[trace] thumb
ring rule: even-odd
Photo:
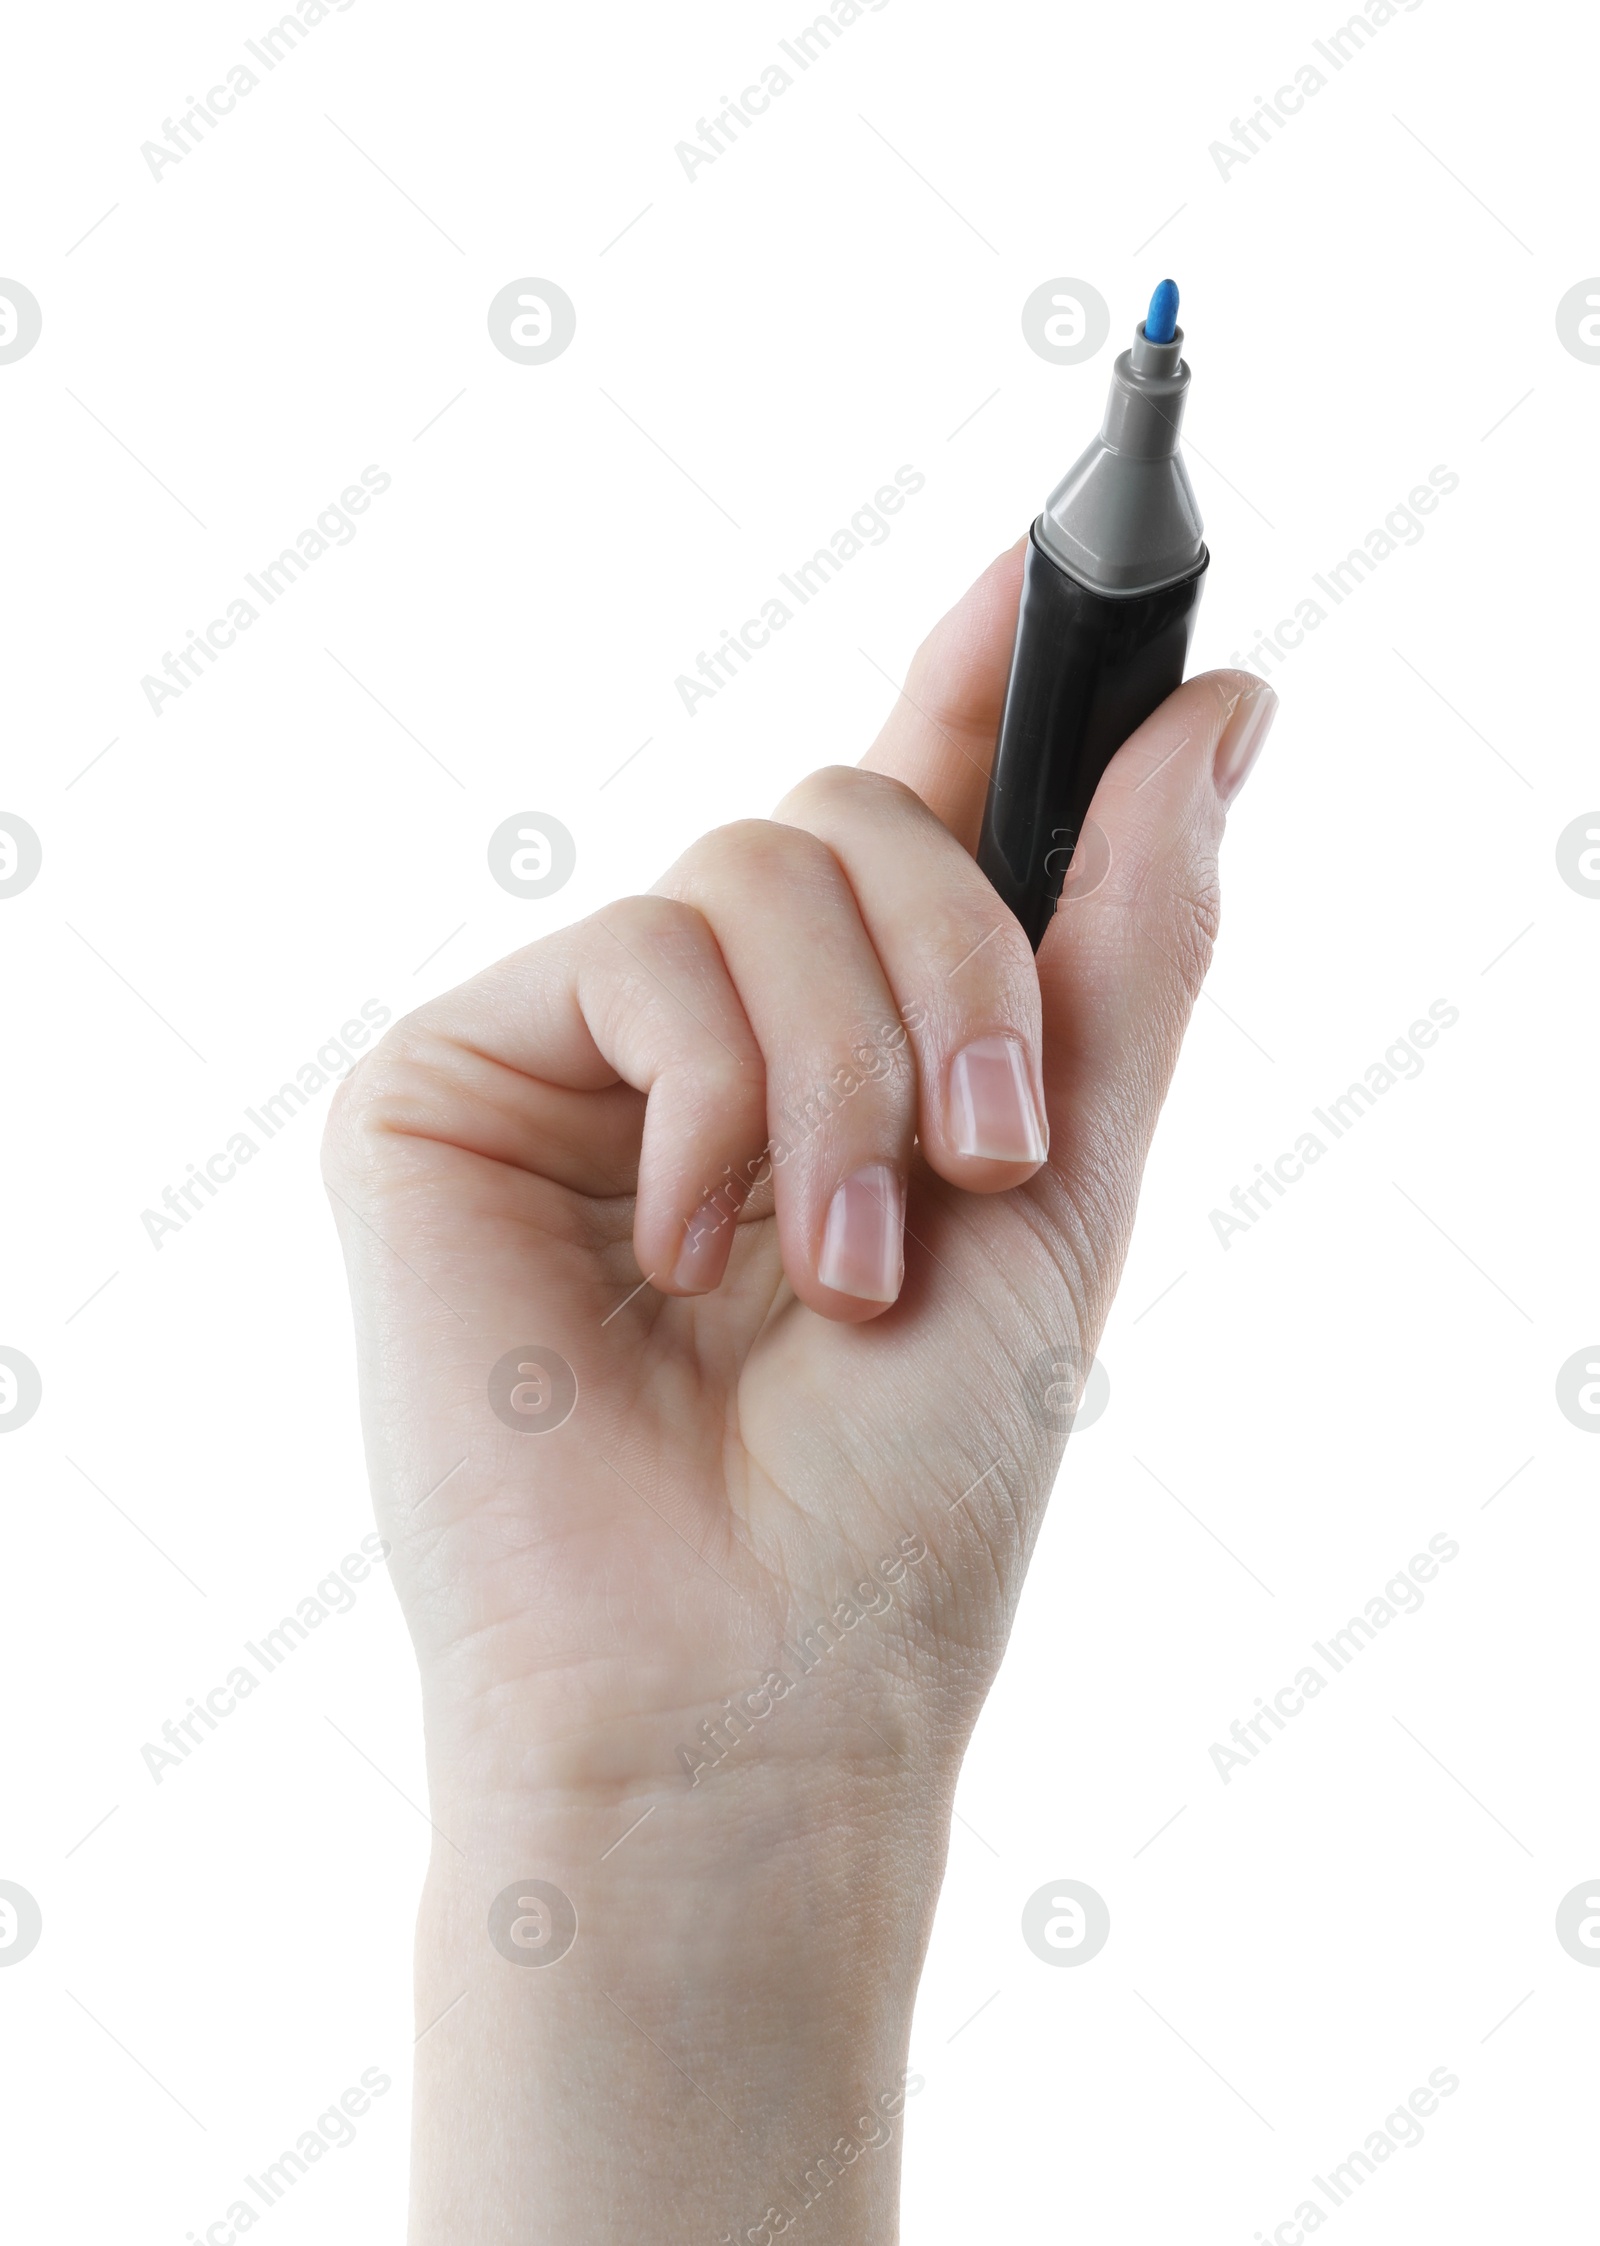
[[[1227,809],[1260,753],[1279,702],[1275,691],[1251,673],[1228,670],[1201,675],[1181,685],[1120,749],[1099,783],[1062,897],[1037,956],[1044,1012],[1045,1087],[1051,1127],[1051,1163],[1073,1196],[1119,1180],[1127,1214],[1188,1020],[1209,966],[1220,917],[1217,857]]]

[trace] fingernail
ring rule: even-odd
[[[822,1285],[860,1300],[889,1303],[897,1300],[903,1279],[904,1185],[898,1174],[886,1164],[873,1164],[853,1174],[837,1187],[828,1211],[818,1269]]]
[[[689,1220],[673,1273],[673,1286],[691,1293],[709,1292],[720,1282],[730,1253],[734,1228],[734,1214],[719,1199],[703,1204]]]
[[[1230,803],[1242,787],[1263,746],[1280,702],[1275,690],[1265,683],[1245,694],[1235,708],[1219,742],[1214,758],[1214,783],[1225,806]]]
[[[1043,1161],[1047,1152],[1047,1131],[1034,1093],[1026,1052],[1019,1039],[995,1034],[974,1041],[957,1054],[951,1068],[950,1097],[957,1153],[1009,1163]]]

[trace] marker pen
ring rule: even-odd
[[[1102,430],[1050,495],[1030,533],[1011,670],[984,816],[977,863],[1019,919],[1036,952],[1048,928],[1097,783],[1118,747],[1181,681],[1208,560],[1199,511],[1178,446],[1190,371],[1183,359],[1176,284],[1163,280],[1129,349],[1116,359]]]

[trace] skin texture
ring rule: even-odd
[[[1119,752],[1094,801],[1110,871],[1059,910],[1037,960],[972,861],[1015,629],[1022,546],[994,562],[918,652],[906,690],[862,765],[814,773],[774,813],[706,836],[656,886],[512,957],[396,1025],[343,1088],[329,1123],[324,1164],[354,1293],[363,1414],[379,1519],[422,1672],[435,1847],[418,1930],[413,2244],[623,2240],[893,2240],[911,2009],[941,1875],[957,1769],[1000,1657],[1062,1446],[1063,1399],[1092,1355],[1122,1265],[1146,1152],[1218,923],[1216,858],[1225,804],[1263,738],[1275,697],[1244,672],[1188,681]],[[1006,1036],[1049,1124],[1045,1161],[964,1154],[951,1094],[955,1053]],[[820,1277],[834,1188],[865,1170],[887,1208],[907,1179],[903,1278],[895,1301],[866,1299]],[[578,1933],[559,1960],[524,1970],[489,1939],[490,1905],[538,1880],[570,1899]],[[577,1378],[571,1416],[539,1433],[490,1409],[490,1369],[540,1344]]]

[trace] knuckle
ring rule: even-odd
[[[895,1022],[859,1024],[850,1038],[845,1059],[840,1062],[835,1074],[851,1082],[852,1088],[873,1087],[876,1094],[897,1110],[914,1103],[918,1074],[914,1047],[902,1024]]]
[[[708,884],[718,889],[736,891],[763,890],[773,885],[785,886],[837,881],[843,877],[829,848],[804,828],[769,819],[744,819],[712,831],[690,856],[693,863],[692,885],[697,891]]]
[[[383,1152],[423,1124],[434,1105],[448,1070],[450,1049],[419,1013],[400,1019],[336,1088],[325,1123],[322,1141],[322,1172],[330,1179],[370,1167]]]
[[[642,1019],[659,1018],[677,1028],[694,1023],[696,1045],[709,1048],[697,1071],[717,1077],[725,1065],[732,1078],[747,1070],[756,1050],[754,1038],[730,988],[721,952],[709,922],[695,903],[679,897],[653,894],[620,899],[591,916],[595,937],[591,957],[597,973],[583,976],[584,1010],[607,1034],[626,1037]],[[719,1025],[708,1036],[704,1015]]]
[[[775,809],[774,819],[781,823],[801,821],[824,812],[846,800],[850,791],[850,783],[861,776],[855,768],[839,765],[827,765],[808,774],[786,793]]]
[[[709,948],[710,936],[702,915],[692,904],[677,896],[657,894],[637,894],[611,901],[592,916],[588,926],[598,934],[608,935],[632,950],[643,949],[671,956],[694,956]]]
[[[922,808],[913,790],[891,775],[869,770],[857,765],[835,764],[818,768],[795,785],[776,807],[775,819],[807,825],[859,812],[864,807]]]

